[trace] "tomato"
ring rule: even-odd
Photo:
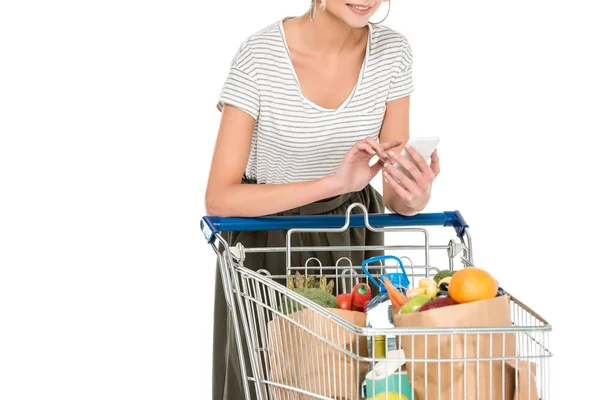
[[[352,294],[341,294],[337,296],[336,297],[339,308],[345,310],[352,310]]]

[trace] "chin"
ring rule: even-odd
[[[363,28],[368,25],[369,22],[367,18],[367,20],[360,20],[358,21],[354,18],[346,18],[342,19],[346,24],[353,28]]]
[[[340,20],[350,27],[355,28],[363,28],[368,25],[369,21],[369,17],[367,16],[363,17],[359,17],[354,15],[349,15],[343,12],[341,13],[331,13],[334,17]]]

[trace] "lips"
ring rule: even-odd
[[[357,4],[347,3],[346,6],[353,12],[358,15],[362,16],[367,15],[371,12],[372,8],[372,6],[365,5],[361,4]]]

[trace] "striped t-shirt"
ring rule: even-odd
[[[413,91],[412,76],[412,55],[410,46],[405,36],[383,26],[369,24],[369,35],[365,58],[355,87],[346,100],[337,109],[327,109],[313,103],[303,94],[291,60],[281,20],[248,38],[240,47],[231,65],[231,69],[221,92],[218,105],[220,111],[226,103],[247,112],[256,120],[247,167],[245,173],[246,177],[265,184],[288,183],[318,179],[334,173],[348,149],[356,142],[369,136],[377,141],[386,109],[386,102],[409,95]]]

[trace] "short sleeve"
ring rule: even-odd
[[[242,45],[231,65],[229,73],[223,86],[220,94],[217,107],[221,112],[226,104],[233,106],[251,115],[255,120],[258,119],[260,108],[260,102],[259,87],[256,81],[255,68],[250,51]]]
[[[404,42],[399,51],[398,58],[394,61],[393,73],[387,100],[388,102],[394,100],[404,97],[409,96],[414,90],[412,76],[412,62],[413,60],[411,47],[407,41]]]

